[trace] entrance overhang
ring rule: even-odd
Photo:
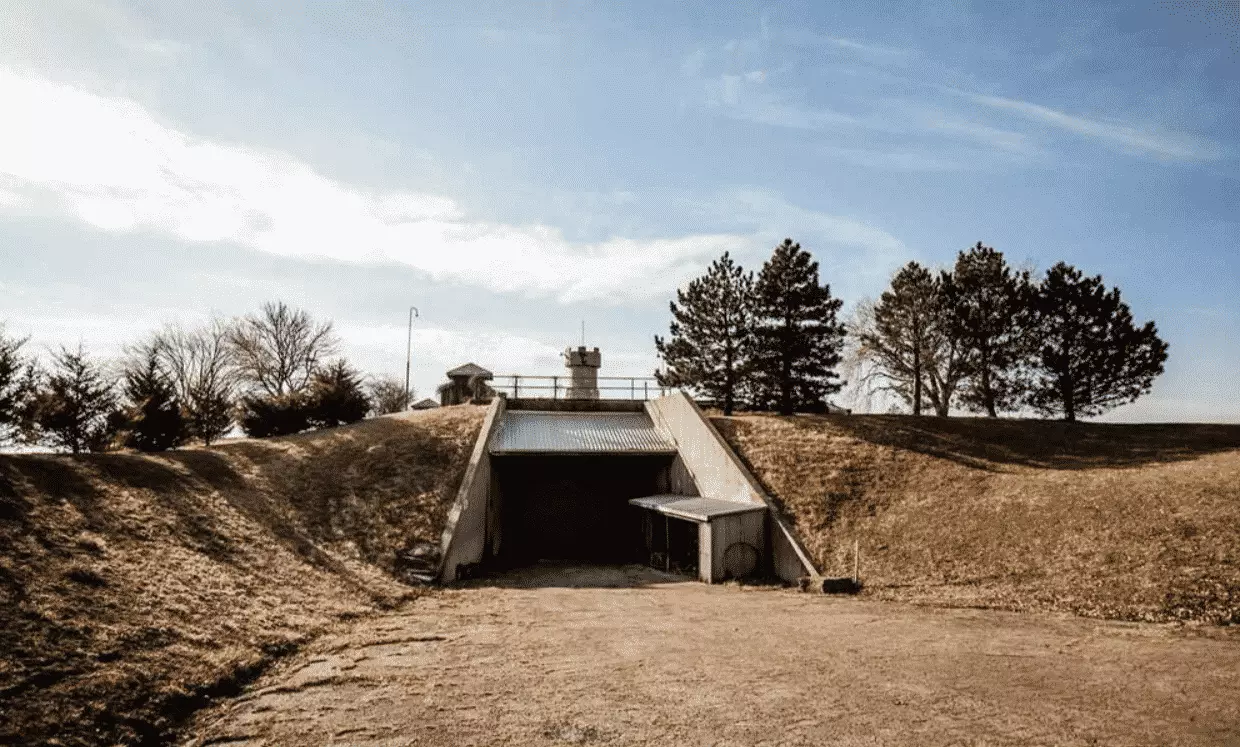
[[[515,455],[621,455],[625,454],[676,455],[676,446],[656,429],[650,417],[644,412],[579,412],[509,411],[505,415],[490,443],[489,451],[492,456]]]

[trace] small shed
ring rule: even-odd
[[[695,566],[699,578],[706,583],[713,583],[732,578],[745,578],[761,572],[765,546],[767,509],[765,505],[703,497],[665,494],[630,499],[629,504],[641,509],[645,557],[652,566],[684,570]]]
[[[449,381],[439,386],[437,390],[440,397],[440,404],[444,406],[460,404],[471,401],[477,403],[489,401],[494,395],[494,390],[486,382],[493,378],[492,372],[471,362],[446,372]]]

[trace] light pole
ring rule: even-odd
[[[416,307],[411,306],[409,310],[409,315],[407,345],[406,375],[405,384],[405,393],[406,399],[404,409],[408,410],[411,403],[410,388],[411,354],[412,326],[414,317],[420,315]]]

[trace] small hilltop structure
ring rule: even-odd
[[[494,389],[487,383],[495,377],[492,372],[473,363],[469,362],[446,372],[448,381],[437,388],[441,406],[457,405],[469,402],[478,403],[489,402],[495,395]]]
[[[598,374],[602,360],[599,348],[595,347],[590,351],[583,345],[574,349],[570,347],[564,351],[566,365],[570,373],[570,383],[567,395],[568,399],[599,399]]]

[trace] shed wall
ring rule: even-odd
[[[703,527],[709,528],[711,553],[709,559],[709,566],[711,570],[711,581],[716,582],[726,580],[729,576],[724,561],[726,550],[735,543],[745,543],[755,548],[760,559],[766,556],[766,524],[767,512],[751,512],[717,517]]]

